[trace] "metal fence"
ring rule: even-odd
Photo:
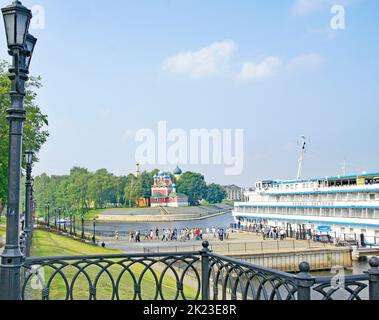
[[[85,299],[94,300],[379,300],[379,258],[375,257],[370,260],[370,268],[365,274],[341,277],[336,281],[335,277],[314,277],[310,275],[310,266],[305,261],[299,265],[299,274],[292,274],[266,268],[219,255],[209,251],[209,242],[204,242],[201,250],[197,251],[176,253],[156,253],[90,256],[49,257],[45,258],[27,258],[23,266],[24,278],[22,285],[22,299],[60,300],[58,299],[75,300]]]
[[[211,243],[209,247],[211,251],[225,253],[249,253],[253,254],[264,253],[287,252],[295,252],[299,250],[303,250],[317,248],[325,248],[327,244],[325,243],[315,242],[311,240],[301,241],[294,240],[288,239],[290,240],[276,240],[256,241],[254,242],[250,241],[232,242],[224,241],[226,242]],[[144,247],[144,252],[147,253],[172,252],[188,251],[190,250],[194,251],[202,249],[202,243],[195,243],[191,242],[191,243],[179,245],[151,246]]]

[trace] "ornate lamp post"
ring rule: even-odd
[[[65,233],[66,231],[66,216],[67,210],[65,209],[63,209],[63,229]]]
[[[47,206],[47,225],[49,229],[50,227],[50,204],[48,201]]]
[[[82,209],[81,222],[81,230],[82,228],[81,234],[81,238],[83,239],[85,238],[84,227],[84,209]]]
[[[73,227],[72,229],[73,223],[73,216],[72,212],[69,212],[70,220],[70,235],[74,234],[73,233]]]
[[[61,208],[58,208],[58,228],[60,232],[61,230]]]
[[[92,241],[93,239],[93,244],[96,244],[96,218],[93,218],[93,236]]]
[[[76,216],[74,213],[73,218],[73,232],[75,236],[77,235],[76,232]]]
[[[13,59],[13,63],[10,72],[11,88],[10,93],[11,107],[7,110],[9,123],[9,146],[8,169],[8,193],[7,216],[6,245],[1,256],[0,281],[0,299],[9,300],[18,300],[21,298],[20,281],[20,270],[23,258],[19,244],[20,197],[22,147],[23,125],[25,118],[24,98],[25,96],[25,83],[28,79],[28,69],[35,43],[27,43],[27,38],[30,22],[32,15],[31,11],[22,5],[20,1],[13,1],[12,4],[2,9],[6,33],[7,44],[9,52]],[[32,49],[29,45],[33,45]]]
[[[31,181],[32,164],[33,160],[34,152],[28,149],[25,153],[26,172],[25,195],[25,229],[24,229],[26,236],[28,242],[31,235],[32,215],[32,179]]]

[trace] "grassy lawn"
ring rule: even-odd
[[[5,237],[5,235],[6,231],[5,226],[0,226],[0,235],[1,237]]]
[[[153,299],[157,290],[157,286],[154,275],[159,279],[165,266],[163,262],[151,268],[143,275],[142,274],[145,269],[144,263],[148,263],[148,260],[138,261],[125,260],[122,267],[120,264],[114,264],[106,269],[109,273],[105,272],[101,273],[101,268],[108,264],[103,261],[97,265],[85,263],[79,266],[84,267],[85,272],[78,272],[78,269],[73,264],[72,260],[68,266],[63,267],[62,270],[68,281],[68,285],[74,288],[74,299],[79,300],[88,299],[90,283],[86,277],[86,273],[89,277],[93,287],[97,277],[96,292],[96,296],[98,300],[107,300],[112,298],[113,286],[112,279],[116,282],[119,277],[121,278],[119,288],[120,299],[127,300],[133,299],[135,282],[133,276],[137,283],[139,279],[142,276],[140,288],[142,297],[145,300]],[[44,231],[35,230],[32,248],[32,256],[36,257],[47,256],[84,255],[121,254],[121,252],[97,247]],[[68,291],[63,277],[57,272],[50,284],[50,291],[49,298],[52,300],[60,300],[65,298]],[[174,273],[170,271],[166,273],[162,282],[162,290],[165,299],[170,300],[174,299],[177,291],[177,287]],[[191,279],[186,279],[184,285],[184,291],[187,299],[194,299],[196,296],[197,288]],[[41,299],[41,289],[33,290],[30,285],[32,281],[28,283],[26,290],[26,296],[30,299]],[[45,267],[44,270],[45,275],[44,280],[48,282],[55,270],[50,267]],[[113,259],[112,262],[120,262],[120,259]],[[175,269],[180,277],[181,272]],[[54,267],[61,267],[57,263]],[[78,275],[77,279],[74,281],[76,275]]]
[[[5,235],[6,233],[5,226],[0,226],[0,247],[3,247],[5,244]]]

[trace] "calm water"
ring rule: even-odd
[[[366,261],[362,261],[356,262],[358,261],[353,261],[353,265],[352,268],[345,269],[345,275],[352,275],[361,274],[365,271],[367,271],[370,267],[367,259]],[[336,275],[335,271],[334,273],[330,271],[315,271],[317,272],[312,272],[310,273],[314,276],[334,276]]]
[[[103,232],[111,232],[113,231],[124,232],[140,230],[155,230],[156,228],[161,229],[172,229],[177,228],[179,229],[187,227],[190,228],[196,227],[201,228],[211,227],[213,226],[221,228],[222,227],[229,227],[234,221],[232,214],[230,213],[224,215],[206,219],[202,220],[193,221],[173,222],[158,222],[134,223],[112,222],[96,222],[96,230]],[[88,228],[92,227],[92,222],[87,222],[86,227]]]

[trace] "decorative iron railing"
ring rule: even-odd
[[[32,258],[27,258],[23,266],[24,279],[22,287],[22,299],[65,300],[205,300],[367,300],[379,300],[379,258],[375,257],[370,260],[370,269],[362,275],[326,277],[311,277],[309,264],[305,262],[300,265],[300,273],[292,274],[266,268],[216,254],[209,251],[209,242],[203,242],[203,250],[179,253],[155,253],[99,256],[83,256]]]

